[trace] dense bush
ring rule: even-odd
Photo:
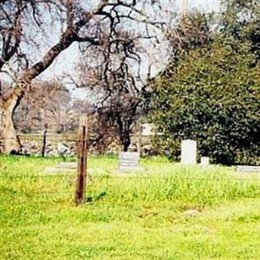
[[[215,41],[211,46],[198,49],[192,51],[183,58],[174,69],[172,78],[162,77],[157,79],[153,86],[154,95],[152,101],[153,112],[151,114],[152,121],[157,125],[159,130],[165,134],[164,138],[159,137],[162,143],[167,144],[173,140],[178,143],[182,139],[197,139],[200,155],[209,156],[217,163],[228,164],[244,163],[255,164],[259,158],[259,151],[258,147],[260,139],[260,126],[259,121],[260,101],[260,67],[250,65],[254,57],[249,51],[249,46],[245,44],[241,45],[241,49],[235,54],[231,47],[226,43],[220,43],[220,41]],[[173,156],[176,149],[170,152]],[[176,146],[168,146],[169,149],[176,147]]]
[[[210,156],[215,163],[229,164],[260,164],[260,151],[259,147],[260,139],[260,68],[258,43],[260,34],[258,29],[259,22],[260,4],[257,0],[246,3],[233,0],[223,3],[224,11],[216,20],[214,26],[206,26],[214,30],[205,30],[205,24],[211,24],[204,19],[202,23],[198,16],[191,16],[186,18],[186,23],[182,23],[183,26],[189,25],[188,29],[179,34],[177,30],[173,37],[178,42],[185,40],[191,44],[185,44],[178,56],[177,60],[173,58],[169,63],[165,71],[159,75],[150,83],[151,91],[148,101],[151,121],[157,126],[159,132],[164,133],[155,140],[161,149],[170,156],[176,158],[180,153],[179,148],[181,139],[197,139],[200,156]],[[190,26],[195,26],[196,31],[202,31],[203,38],[211,40],[201,41],[199,45],[194,43],[192,33]],[[197,23],[188,23],[187,19],[197,19]],[[176,45],[172,44],[173,53],[176,54]]]

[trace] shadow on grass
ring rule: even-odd
[[[105,191],[101,192],[97,194],[90,196],[92,195],[87,196],[86,201],[88,203],[90,203],[98,201],[103,199],[107,194],[107,192],[103,192]]]

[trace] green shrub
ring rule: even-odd
[[[217,41],[209,48],[202,48],[192,51],[183,58],[174,69],[172,77],[169,78],[165,76],[159,77],[152,86],[153,98],[151,101],[153,108],[150,114],[150,119],[158,127],[158,132],[162,132],[164,136],[158,136],[161,147],[167,147],[171,156],[176,158],[179,154],[178,144],[180,147],[180,141],[184,139],[193,139],[198,141],[198,146],[200,155],[205,156],[210,156],[215,163],[219,163],[227,165],[236,164],[259,164],[260,151],[259,147],[260,137],[260,119],[259,115],[260,107],[260,81],[259,66],[250,66],[254,57],[249,51],[250,47],[246,44],[240,45],[241,49],[236,55],[230,47]]]

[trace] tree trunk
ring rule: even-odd
[[[20,152],[21,150],[21,144],[16,132],[13,121],[13,116],[15,109],[19,103],[22,96],[22,95],[21,91],[19,91],[13,90],[11,94],[6,98],[0,98],[0,153],[11,154],[16,154]]]
[[[16,88],[10,90],[10,95],[3,97],[1,92],[0,99],[0,153],[4,153],[8,154],[13,153],[19,153],[21,150],[21,145],[18,137],[17,137],[13,121],[13,115],[16,108],[19,104],[21,99],[22,99],[27,86],[31,83],[31,81],[39,75],[49,67],[61,52],[69,47],[73,42],[78,41],[82,41],[84,39],[78,37],[78,34],[82,27],[83,27],[93,18],[93,13],[86,13],[82,18],[73,24],[73,21],[69,21],[70,23],[65,32],[61,36],[59,42],[49,49],[39,62],[36,63],[32,66],[24,71],[24,72],[21,76]],[[92,44],[93,45],[99,45],[100,43],[96,39],[91,37],[86,37],[84,41]],[[102,3],[95,11],[96,15],[103,10],[104,6],[103,1],[101,1]],[[0,61],[0,62],[0,70],[6,64]],[[68,10],[69,12],[72,10]]]
[[[129,147],[131,143],[130,130],[129,124],[126,125],[125,121],[124,123],[123,121],[120,116],[119,116],[117,120],[118,128],[119,128],[120,142],[121,143],[123,152],[127,152]]]
[[[125,133],[122,137],[121,135],[121,141],[123,148],[123,152],[127,152],[130,145],[131,144],[130,135],[129,133]]]

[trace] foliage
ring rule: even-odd
[[[258,101],[260,97],[259,88],[260,80],[259,67],[250,67],[251,61],[251,54],[248,54],[246,45],[236,56],[226,45],[221,45],[214,43],[210,50],[207,48],[194,51],[178,64],[173,80],[167,79],[160,79],[155,87],[157,95],[154,99],[155,111],[152,116],[153,120],[159,125],[159,129],[169,137],[177,140],[186,139],[193,139],[198,140],[200,154],[204,156],[209,156],[217,163],[229,164],[240,163],[255,163],[259,154],[258,146],[259,140],[259,113],[260,105]]]
[[[239,44],[235,44],[246,40],[246,41],[250,42],[250,50],[256,57],[256,63],[260,61],[260,31],[259,27],[260,19],[260,2],[257,0],[231,0],[229,1],[222,1],[224,9],[220,19],[221,31],[225,36],[232,39],[234,48],[239,48]]]
[[[114,175],[117,164],[117,159],[105,157],[89,159],[89,165],[92,170],[92,180],[87,186],[87,204],[77,208],[73,205],[74,185],[74,175],[43,175],[44,168],[56,164],[58,159],[25,158],[21,157],[0,157],[0,192],[1,196],[0,213],[0,259],[29,259],[37,257],[39,259],[80,259],[84,258],[93,259],[172,259],[206,259],[210,258],[229,259],[257,259],[259,255],[259,179],[239,180],[232,176],[233,169],[221,167],[215,167],[206,171],[199,168],[184,168],[174,165],[163,158],[155,158],[142,161],[142,166],[147,168],[148,174],[142,176],[120,177]],[[191,209],[195,210],[196,214],[192,216],[186,213]]]
[[[164,133],[164,137],[159,136],[161,142],[168,150],[171,156],[176,158],[180,152],[175,149],[182,139],[194,139],[198,141],[199,153],[203,156],[210,156],[215,163],[229,164],[259,164],[260,120],[259,114],[260,106],[260,68],[257,61],[258,56],[252,49],[254,45],[250,39],[242,35],[236,38],[233,31],[225,24],[220,31],[211,32],[212,40],[185,53],[177,62],[168,64],[169,73],[162,73],[151,84],[152,94],[151,103],[151,121],[157,125],[158,131]],[[229,18],[225,12],[222,18]],[[229,21],[229,22],[230,27],[235,25]],[[174,146],[169,145],[174,142]]]

